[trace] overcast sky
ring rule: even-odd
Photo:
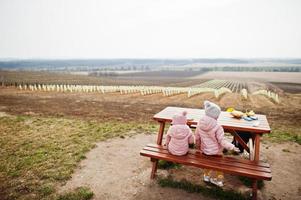
[[[301,57],[301,0],[152,0],[0,0],[0,58],[215,58],[219,57],[228,58],[248,58],[259,57],[263,58],[280,57],[284,58],[291,57]]]

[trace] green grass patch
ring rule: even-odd
[[[39,194],[43,197],[46,196],[47,196],[55,192],[55,189],[53,185],[44,185],[42,186],[38,189]]]
[[[31,195],[30,199],[45,199],[55,192],[55,185],[68,180],[71,176],[79,161],[86,158],[85,155],[90,149],[95,147],[96,142],[115,137],[123,137],[126,141],[126,138],[139,133],[150,133],[154,132],[159,128],[154,124],[139,124],[132,122],[124,122],[124,123],[113,121],[103,123],[96,121],[87,121],[78,119],[74,119],[21,116],[0,117],[0,124],[0,183],[1,195],[6,199],[23,199],[24,194]]]
[[[191,183],[185,180],[180,181],[176,181],[171,178],[172,177],[168,177],[166,178],[158,178],[158,184],[162,187],[168,187],[180,189],[184,190],[190,193],[201,193],[202,195],[210,197],[215,199],[226,200],[245,200],[249,199],[247,196],[233,190],[224,190],[220,188],[216,187],[208,187]]]
[[[272,129],[271,133],[269,134],[264,134],[264,137],[269,140],[273,142],[278,142],[276,143],[283,142],[289,142],[287,141],[298,143],[300,146],[301,144],[301,131],[300,133],[301,128],[297,128],[298,127],[294,128],[285,128],[287,129],[281,128],[276,128]]]
[[[163,160],[159,160],[158,163],[158,168],[161,169],[170,169],[174,168],[178,169],[182,166],[180,164],[167,161]]]
[[[74,191],[68,192],[59,196],[57,199],[58,200],[88,200],[92,198],[94,194],[93,193],[89,188],[85,187],[78,187],[80,188],[76,188]]]

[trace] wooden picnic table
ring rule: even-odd
[[[159,122],[160,126],[157,138],[157,144],[149,144],[140,151],[140,155],[150,157],[152,162],[151,180],[154,178],[157,170],[158,160],[165,160],[178,163],[202,168],[206,168],[223,171],[227,173],[248,177],[252,179],[252,199],[257,200],[257,180],[272,180],[271,170],[269,164],[259,161],[260,141],[260,137],[264,134],[270,133],[271,130],[265,115],[258,115],[257,113],[258,120],[250,121],[234,118],[229,112],[221,112],[217,122],[224,128],[225,132],[230,132],[243,147],[247,151],[249,152],[250,160],[235,158],[226,158],[212,157],[202,154],[198,154],[194,151],[189,151],[187,155],[183,156],[175,156],[168,153],[166,147],[162,146],[162,140],[164,132],[165,124],[171,122],[174,115],[182,112],[185,110],[187,113],[188,125],[195,128],[201,117],[205,115],[205,111],[202,109],[198,109],[175,107],[167,107],[153,116],[153,119]],[[251,134],[252,138],[249,143],[251,145],[247,145],[237,132],[244,134]],[[260,123],[255,126],[254,123],[256,121]]]
[[[239,119],[235,118],[228,112],[221,112],[221,113],[218,119],[218,123],[224,128],[225,132],[231,133],[235,138],[244,148],[248,152],[254,154],[254,162],[259,162],[260,142],[260,135],[270,133],[271,130],[269,124],[265,115],[261,115],[257,114],[258,120],[251,121],[247,121],[243,119]],[[153,119],[159,122],[160,126],[157,138],[157,144],[161,145],[164,131],[165,124],[171,122],[172,118],[175,114],[180,113],[185,110],[187,113],[188,125],[193,127],[197,127],[196,126],[201,117],[205,115],[205,111],[203,109],[199,109],[176,107],[167,107],[155,115],[154,115]],[[239,131],[248,132],[252,134],[252,138],[254,146],[253,152],[237,133]],[[259,122],[259,126],[254,126],[255,121]]]

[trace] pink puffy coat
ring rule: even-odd
[[[166,144],[168,149],[171,154],[175,155],[179,155],[179,156],[187,154],[189,148],[189,144],[193,144],[194,140],[191,129],[187,125],[186,112],[183,112],[182,115],[176,115],[173,117],[172,126],[168,129],[166,139]]]
[[[195,134],[196,144],[198,147],[200,144],[200,149],[204,154],[209,155],[221,155],[223,150],[223,148],[225,148],[229,150],[233,150],[234,149],[234,145],[224,139],[224,131],[222,127],[217,122],[217,120],[211,117],[205,115],[198,123]]]

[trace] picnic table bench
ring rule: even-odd
[[[231,133],[235,138],[244,148],[247,151],[252,155],[249,160],[234,157],[222,156],[208,156],[200,153],[194,149],[190,149],[186,155],[182,156],[176,156],[169,153],[166,147],[162,145],[162,141],[165,124],[171,122],[174,114],[179,113],[185,110],[187,111],[187,119],[192,119],[187,122],[188,126],[196,127],[199,120],[204,114],[204,110],[200,109],[173,107],[166,107],[164,110],[154,115],[153,119],[159,122],[160,126],[157,138],[157,144],[148,144],[140,151],[140,155],[151,158],[152,164],[151,179],[155,178],[157,168],[158,160],[165,160],[185,165],[222,171],[230,174],[247,177],[253,180],[252,189],[252,199],[257,199],[257,180],[272,180],[270,165],[267,163],[259,160],[260,136],[271,131],[265,115],[257,115],[259,123],[259,125],[255,127],[252,122],[234,118],[227,112],[222,112],[218,119],[218,123],[224,128],[225,132]],[[238,131],[248,132],[252,134],[252,143],[248,146],[237,133]]]

